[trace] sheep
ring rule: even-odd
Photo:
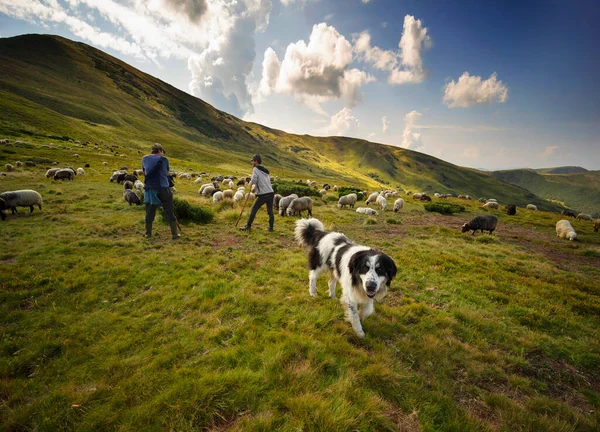
[[[285,216],[287,208],[293,200],[298,198],[298,194],[292,194],[290,195],[282,198],[279,203],[279,213],[281,216]]]
[[[128,167],[126,166],[122,166],[118,169],[121,171],[128,171]]]
[[[356,203],[358,198],[356,193],[352,193],[343,196],[339,198],[337,206],[338,209],[342,209],[346,206],[353,208]]]
[[[572,217],[576,219],[577,215],[578,214],[571,210],[563,210],[560,215]]]
[[[600,228],[600,218],[596,219],[596,220],[594,224],[594,232],[598,232],[598,231]]]
[[[79,158],[79,155],[77,154],[72,155],[76,158]]]
[[[245,194],[245,192],[239,190],[234,194],[233,199],[234,202],[238,202],[244,200]]]
[[[464,233],[470,230],[474,230],[472,234],[473,236],[477,230],[485,231],[489,231],[490,236],[496,228],[498,221],[498,217],[491,215],[487,215],[485,216],[478,216],[473,219],[469,222],[462,225],[461,230]]]
[[[134,188],[139,191],[143,191],[144,187],[144,183],[139,180],[136,180],[134,183]]]
[[[54,177],[54,174],[61,168],[51,168],[46,171],[45,177],[48,178]]]
[[[528,210],[537,211],[537,206],[533,204],[527,204],[526,209]]]
[[[556,232],[558,237],[562,238],[566,238],[570,241],[573,241],[577,239],[577,234],[572,226],[569,221],[565,220],[561,220],[556,223]]]
[[[379,196],[378,197],[376,203],[381,207],[381,211],[384,212],[387,206],[387,201],[385,197],[381,195]]]
[[[494,209],[498,209],[499,207],[498,203],[497,202],[489,201],[482,206],[484,208]]]
[[[20,161],[16,161],[15,164],[16,167],[22,167],[23,165],[24,164]]]
[[[143,174],[143,170],[139,169],[133,171],[133,175],[138,176],[142,176]]]
[[[465,195],[465,199],[468,200],[472,200],[472,197],[469,195]]]
[[[119,184],[125,181],[131,181],[132,183],[139,179],[137,177],[137,176],[131,174],[123,173],[118,175],[116,180]]]
[[[233,180],[229,180],[228,186],[230,189],[234,189],[232,188],[236,185],[235,184]]]
[[[90,168],[90,165],[91,164],[87,163],[83,166],[86,168]]]
[[[511,205],[505,206],[505,208],[507,215],[516,215],[516,205],[512,204]]]
[[[123,186],[124,190],[133,190],[134,186],[133,182],[132,182],[128,180],[124,182],[123,181]]]
[[[297,199],[292,200],[288,207],[287,206],[286,212],[288,216],[292,216],[299,213],[299,216],[302,216],[302,211],[307,210],[308,212],[308,216],[312,217],[312,213],[313,203],[312,198],[308,197],[295,198]]]
[[[126,174],[121,170],[117,171],[114,171],[110,178],[109,179],[110,182],[116,181],[121,174]]]
[[[593,220],[592,216],[588,214],[581,213],[577,215],[576,219],[579,220],[587,220],[591,221]]]
[[[430,202],[432,201],[431,197],[427,196],[429,195],[423,194],[422,193],[420,200],[421,201],[425,201]]]
[[[376,201],[379,195],[379,192],[373,192],[373,193],[369,195],[369,196],[365,202],[366,205],[368,205],[371,203],[376,203]]]
[[[104,166],[108,166],[108,162],[102,162],[103,167]]]
[[[54,175],[53,179],[56,180],[62,180],[66,179],[73,180],[75,176],[74,172],[72,170],[68,169],[59,169]]]
[[[420,200],[422,195],[421,193],[414,193],[413,196],[413,200]]]
[[[222,191],[218,191],[214,193],[213,198],[213,202],[214,204],[218,204],[219,202],[223,201],[224,197],[224,193]]]
[[[208,197],[212,195],[217,189],[211,184],[203,189],[202,194],[203,196]]]
[[[407,197],[408,196],[412,194],[412,190],[411,192],[410,190],[406,192]]]
[[[477,200],[482,203],[486,203],[487,201],[488,200],[484,197],[481,197]]]
[[[121,158],[125,158],[128,157],[124,154],[120,154],[119,157]]]
[[[198,191],[198,194],[203,194],[204,189],[209,186],[213,186],[214,187],[213,183],[206,183],[202,185],[201,186]]]
[[[84,175],[85,173],[84,169],[80,167],[81,168],[77,168],[77,172],[76,170],[77,175]]]
[[[203,181],[203,177],[201,176],[199,176],[194,182],[194,184],[198,184],[202,182]]]
[[[223,192],[224,198],[228,198],[232,199],[234,195],[234,193],[232,189],[228,189],[224,191]]]
[[[30,167],[34,167],[36,166],[35,162],[31,161],[25,161],[25,166]]]
[[[359,213],[367,215],[378,215],[378,212],[375,210],[370,208],[360,207],[356,209],[356,212]]]
[[[256,195],[252,192],[250,192],[249,194],[248,192],[247,199],[249,201],[254,201],[256,199]]]
[[[326,195],[327,191],[326,189],[322,189],[318,192],[322,195]]]
[[[491,198],[486,201],[487,202],[497,202],[497,199]]]
[[[38,206],[41,211],[43,202],[42,197],[38,192],[31,190],[19,190],[17,191],[8,191],[0,194],[0,215],[2,220],[6,220],[6,215],[4,211],[10,209],[12,214],[18,213],[17,212],[16,206],[26,207],[30,207],[30,212],[33,212],[34,206]]]
[[[133,204],[140,205],[142,204],[140,199],[136,193],[131,189],[127,189],[123,191],[123,196],[126,202],[128,202],[130,206]]]
[[[338,190],[338,186],[336,185],[333,186],[333,191],[337,192]]]
[[[274,197],[274,203],[273,205],[275,210],[278,211],[279,209],[279,203],[282,198],[282,195],[278,194],[275,194]]]
[[[434,197],[436,198],[440,198],[441,194],[436,192],[435,194],[434,192]]]
[[[404,205],[404,201],[402,198],[398,198],[394,203],[393,210],[395,212],[397,212],[402,209]]]
[[[329,184],[324,184],[323,186],[323,190],[324,189],[327,191],[332,188],[331,187]]]

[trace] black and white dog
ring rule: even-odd
[[[368,247],[355,244],[342,233],[334,232],[326,232],[322,223],[314,217],[310,219],[301,219],[296,222],[295,238],[300,246],[308,248],[309,285],[309,292],[312,297],[317,295],[316,285],[318,276],[326,269],[330,271],[329,284],[330,298],[336,298],[335,290],[338,280],[342,287],[342,293],[341,302],[344,307],[346,319],[351,323],[354,330],[359,337],[365,337],[361,322],[374,312],[374,300],[378,301],[384,298],[397,271],[396,265],[391,257],[377,250]],[[359,313],[358,305],[362,305]]]

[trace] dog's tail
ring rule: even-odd
[[[316,244],[322,236],[316,235],[318,233],[322,233],[326,231],[323,225],[319,220],[315,218],[305,219],[304,218],[296,221],[295,238],[300,247],[305,247],[312,246]]]

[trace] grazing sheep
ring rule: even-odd
[[[465,195],[465,199],[468,200],[472,200],[472,197],[469,195]]]
[[[326,195],[327,191],[326,189],[322,189],[318,192],[322,195]]]
[[[413,194],[413,200],[420,200],[422,195],[421,193],[417,193]]]
[[[248,192],[247,199],[249,201],[253,201],[257,198],[256,197],[255,193],[251,192],[249,194]]]
[[[126,189],[123,194],[125,201],[129,203],[130,207],[133,204],[140,205],[142,204],[140,199],[136,193],[132,190],[130,189]]]
[[[29,207],[32,213],[34,209],[34,206],[38,206],[41,211],[42,207],[42,196],[37,192],[33,190],[19,190],[17,191],[8,191],[0,194],[0,215],[2,220],[6,220],[6,215],[4,211],[10,209],[12,214],[18,213],[17,212],[16,206]]]
[[[218,191],[214,193],[213,198],[213,202],[214,204],[218,204],[219,202],[223,201],[224,197],[224,193],[222,191]]]
[[[202,182],[203,181],[203,177],[201,176],[199,176],[194,182],[194,184],[198,184]]]
[[[412,191],[407,191],[406,194],[408,196],[412,194]]]
[[[235,187],[235,182],[234,184],[233,180],[229,180],[228,185],[229,188],[233,189],[234,185]]]
[[[127,166],[123,166],[118,170],[123,171],[128,171],[128,167]]]
[[[381,207],[381,211],[384,212],[387,206],[387,201],[385,197],[381,195],[377,197],[377,199],[376,203]]]
[[[396,212],[397,212],[403,208],[404,204],[404,201],[401,197],[394,202],[393,211]]]
[[[598,232],[598,231],[600,228],[600,218],[596,219],[596,220],[594,224],[594,232]]]
[[[130,181],[124,181],[123,184],[124,190],[133,190],[134,186],[134,183]]]
[[[532,204],[527,204],[526,209],[528,210],[537,211],[537,206]]]
[[[240,190],[238,190],[234,195],[233,197],[233,201],[236,202],[243,201],[245,196],[245,192]]]
[[[279,213],[281,216],[285,216],[287,208],[293,200],[298,198],[298,194],[292,194],[290,195],[282,198],[279,203]]]
[[[53,179],[56,180],[63,180],[67,179],[69,180],[73,180],[75,176],[75,173],[70,169],[59,169],[54,175]]]
[[[13,165],[9,164],[7,164],[5,165],[5,169],[7,172],[11,172],[15,170],[14,169]]]
[[[337,192],[338,190],[338,186],[336,185],[333,186],[333,191]]]
[[[119,184],[125,181],[131,181],[132,183],[138,180],[137,176],[130,174],[124,173],[118,175],[116,180]]]
[[[309,197],[300,197],[302,198],[297,198],[291,201],[289,205],[286,210],[287,215],[290,216],[297,214],[301,217],[302,215],[302,211],[308,211],[308,216],[312,217],[312,213],[313,203],[312,199]]]
[[[456,198],[460,199],[464,199],[465,198],[464,195],[461,194]]]
[[[507,215],[516,215],[516,205],[512,204],[511,205],[505,206],[505,208]]]
[[[489,201],[482,206],[484,208],[494,209],[498,209],[499,207],[498,203],[497,202]]]
[[[110,182],[116,181],[118,179],[119,175],[126,174],[122,171],[121,170],[117,171],[114,171],[110,178],[109,179]]]
[[[369,208],[360,207],[356,209],[356,212],[359,213],[367,215],[378,215],[378,213],[376,210]]]
[[[571,210],[563,210],[560,215],[572,217],[576,219],[577,215],[578,214]]]
[[[223,194],[224,198],[228,198],[232,199],[234,195],[234,191],[232,189],[228,189],[224,191],[223,190]]]
[[[76,170],[77,175],[84,175],[85,173],[84,169],[80,167],[81,168],[77,168],[77,172]]]
[[[587,220],[591,221],[593,220],[592,216],[588,214],[581,213],[577,215],[576,219],[579,220]]]
[[[87,163],[83,166],[86,168],[90,168],[90,165],[91,164]]]
[[[435,194],[434,192],[434,197],[436,198],[440,198],[441,194],[436,192]]]
[[[486,201],[487,202],[497,202],[497,199],[496,199],[491,198]]]
[[[72,155],[76,158],[79,158],[79,155],[77,154]]]
[[[144,182],[143,184],[140,180],[136,180],[134,183],[134,188],[139,191],[143,191],[144,187]]]
[[[373,192],[373,193],[369,195],[369,196],[365,202],[366,205],[368,205],[371,203],[376,203],[377,199],[379,195],[379,192]]]
[[[24,164],[20,161],[16,161],[15,164],[16,167],[22,167],[23,165]]]
[[[211,184],[203,189],[202,194],[203,196],[208,197],[212,195],[217,189]]]
[[[200,194],[202,195],[204,191],[204,189],[210,186],[214,187],[213,183],[206,183],[202,185],[201,186],[199,190],[198,189],[198,194]]]
[[[338,209],[342,209],[346,206],[353,208],[356,203],[358,198],[356,193],[352,193],[343,196],[339,198],[337,206]]]
[[[488,200],[484,197],[480,197],[478,201],[482,203],[486,203],[487,201]]]
[[[278,194],[275,194],[274,197],[274,202],[273,206],[276,211],[280,210],[279,209],[279,203],[282,198],[282,195]]]
[[[331,187],[329,184],[324,184],[323,186],[323,190],[324,189],[327,191],[332,188]]]
[[[123,154],[118,155],[122,158],[126,158],[127,156],[124,154]]]
[[[50,168],[52,169],[48,169],[45,175],[46,178],[50,178],[55,176],[53,175],[61,168]]]
[[[138,176],[142,176],[143,174],[143,170],[139,169],[133,171],[133,175]]]
[[[577,239],[577,234],[572,226],[569,221],[565,220],[561,220],[556,223],[556,232],[558,237],[568,239],[569,241],[573,241]]]
[[[37,165],[32,161],[25,161],[25,166],[30,167],[34,167]]]
[[[465,223],[461,228],[462,232],[464,233],[470,230],[474,230],[472,234],[473,236],[477,230],[485,231],[489,231],[491,235],[495,229],[498,222],[498,217],[491,215],[487,215],[485,216],[478,216],[473,219],[468,223]]]
[[[102,162],[103,167],[104,166],[107,166],[109,164],[106,162]]]
[[[431,202],[432,201],[431,197],[427,196],[429,195],[423,194],[422,193],[420,200],[421,201]]]

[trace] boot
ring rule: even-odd
[[[145,237],[147,238],[151,238],[152,236],[152,224],[150,224],[146,223],[146,232]]]
[[[239,229],[242,231],[249,231],[251,230],[251,226],[245,225],[247,226],[245,226]]]
[[[173,240],[179,239],[182,236],[178,233],[177,226],[177,222],[174,220],[169,223],[171,229],[172,237]]]

